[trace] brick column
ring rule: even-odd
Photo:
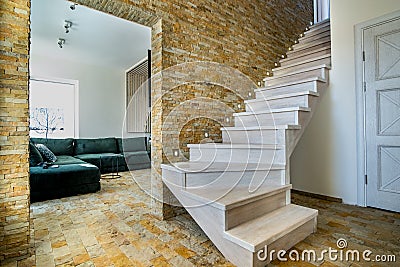
[[[29,219],[30,215],[29,202],[29,165],[28,161],[29,123],[28,95],[29,63],[29,30],[30,2],[25,0],[16,0],[10,1],[0,0],[0,265],[5,261],[12,258],[23,258],[28,256],[29,242]]]

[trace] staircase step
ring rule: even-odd
[[[293,62],[287,62],[279,67],[272,69],[274,76],[276,76],[288,73],[292,73],[293,72],[298,73],[304,70],[304,71],[309,69],[321,67],[330,68],[331,58],[331,54],[326,54],[320,56],[302,60],[301,61]],[[263,80],[267,80],[271,78],[272,77],[268,77]]]
[[[306,50],[299,52],[288,54],[288,57],[284,59],[280,60],[280,62],[282,66],[291,64],[314,58],[321,56],[326,55],[331,53],[331,48],[329,47],[325,47],[313,50],[310,51]]]
[[[163,179],[183,189],[206,189],[204,190],[219,188],[228,188],[230,189],[234,187],[244,185],[248,186],[252,184],[251,189],[257,186],[264,187],[271,183],[278,184],[285,184],[285,166],[281,165],[242,163],[228,163],[214,162],[210,164],[203,162],[192,162],[182,162],[171,164],[162,164]]]
[[[291,107],[289,108],[273,109],[265,111],[258,111],[250,112],[234,113],[233,115],[235,118],[235,125],[244,127],[253,126],[266,126],[286,124],[295,124],[302,125],[302,123],[306,117],[305,117],[310,110],[309,108],[305,107]]]
[[[285,149],[284,145],[270,144],[238,144],[226,143],[228,144],[220,143],[209,143],[205,144],[189,144],[190,152],[190,161],[201,162],[236,162],[240,163],[242,162],[270,164],[283,164],[286,162]]]
[[[305,31],[304,33],[304,37],[312,36],[317,35],[322,32],[330,31],[330,23],[326,24],[321,25],[321,27],[317,28],[311,28],[314,26],[310,26],[308,31]]]
[[[327,81],[329,76],[329,72],[330,66],[326,64],[313,66],[311,66],[318,62],[316,61],[304,65],[304,68],[301,68],[301,65],[292,67],[293,68],[281,69],[279,70],[277,75],[275,75],[272,77],[268,77],[264,79],[265,85],[275,85],[284,84],[291,81],[296,81],[309,78],[317,77]],[[327,58],[322,60],[329,63],[331,58]]]
[[[326,27],[328,25],[330,25],[330,19],[328,19],[330,18],[326,19],[317,23],[314,24],[309,27],[310,31],[317,30],[321,28]]]
[[[308,208],[292,204],[288,205],[237,226],[225,232],[225,238],[233,242],[254,253],[259,251],[267,246],[270,252],[269,246],[275,242],[285,237],[289,242],[287,249],[303,239],[315,230],[315,221],[318,211],[313,209]],[[298,229],[301,229],[303,233],[300,237],[292,233]]]
[[[313,78],[301,79],[296,81],[292,81],[276,85],[268,85],[263,88],[259,88],[254,90],[256,94],[256,98],[263,98],[290,93],[305,91],[310,91],[319,92],[323,86],[327,81],[323,79],[318,77],[311,77]]]
[[[318,34],[312,35],[305,35],[299,39],[299,44],[305,44],[312,43],[314,41],[319,40],[323,38],[330,37],[331,35],[330,31],[328,28],[326,31],[322,31],[322,28],[321,31],[318,32]]]
[[[302,127],[298,125],[277,125],[275,126],[253,127],[229,127],[221,128],[223,141],[227,143],[238,143],[263,144],[286,144],[286,135],[292,136]]]
[[[261,187],[254,191],[250,190],[248,186],[243,185],[230,188],[226,187],[222,188],[219,187],[195,189],[188,189],[183,191],[182,193],[191,198],[196,200],[200,203],[198,204],[209,205],[224,212],[225,220],[224,230],[228,230],[248,221],[264,215],[277,209],[284,207],[287,203],[289,194],[290,194],[291,185],[282,185],[270,183],[266,186]]]
[[[245,100],[244,102],[246,106],[246,111],[258,111],[272,109],[298,106],[311,107],[312,102],[315,98],[319,96],[319,93],[311,91],[303,91],[299,92],[296,92],[262,98],[258,98],[249,100]]]
[[[324,47],[326,48],[331,47],[331,38],[330,36],[328,37],[322,38],[309,43],[301,44],[300,43],[296,44],[293,46],[293,50],[290,52],[294,51],[309,50],[318,49]],[[289,53],[288,54],[289,56]]]

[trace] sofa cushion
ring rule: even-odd
[[[91,164],[86,163],[82,164],[75,164],[61,165],[57,168],[52,168],[44,169],[41,167],[30,167],[30,178],[31,200],[34,201],[67,196],[84,193],[95,192],[100,190],[100,172],[98,168]]]
[[[146,151],[146,137],[136,137],[134,138],[117,138],[118,147],[119,153],[127,152]]]
[[[48,162],[54,162],[58,159],[57,158],[52,151],[43,144],[37,144],[35,145],[38,150],[42,156],[45,161]]]
[[[74,151],[74,147],[73,145],[74,139],[70,138],[60,139],[56,139],[36,138],[31,138],[31,141],[36,144],[43,144],[47,146],[56,156],[61,155],[68,155],[72,156]]]
[[[132,164],[145,163],[149,163],[150,161],[147,151],[140,151],[136,152],[125,152],[124,155],[126,163],[128,166]]]
[[[97,139],[76,139],[75,142],[75,155],[88,154],[110,153],[117,153],[118,151],[117,147],[116,140],[115,138],[99,138]]]
[[[36,146],[31,142],[29,142],[29,163],[30,167],[33,167],[38,165],[43,162],[43,158]]]
[[[79,159],[97,166],[98,167],[103,171],[106,167],[107,169],[116,165],[118,159],[118,166],[122,166],[125,165],[124,159],[122,154],[108,153],[101,153],[97,154],[85,154],[74,156]]]
[[[88,163],[72,156],[62,155],[57,157],[57,161],[53,163],[57,165],[79,164],[83,164]]]

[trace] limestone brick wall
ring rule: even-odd
[[[22,0],[8,1],[0,0],[0,7],[0,263],[7,258],[13,258],[22,257],[28,253],[29,235],[29,204],[28,155],[28,82],[29,26],[29,2]]]
[[[232,113],[242,110],[237,105],[252,96],[247,94],[256,83],[261,80],[305,28],[312,19],[312,0],[250,0],[246,1],[230,0],[193,0],[189,1],[175,0],[75,0],[78,3],[152,28],[152,68],[154,76],[152,91],[153,104],[152,117],[152,159],[153,163],[152,190],[155,195],[162,199],[170,197],[159,176],[161,163],[166,162],[175,146],[175,142],[170,136],[177,136],[179,149],[179,143],[198,142],[202,135],[194,131],[192,136],[180,132],[189,128],[198,131],[209,130],[215,140],[220,140],[218,130],[222,124],[218,119],[206,117],[187,121],[182,120],[183,125],[167,124],[171,121],[180,122],[179,117],[196,114],[196,103],[205,110],[213,110],[212,114],[219,118],[229,117]],[[0,1],[0,109],[0,261],[13,257],[22,256],[28,252],[29,234],[28,132],[28,83],[29,35],[29,0]],[[205,61],[216,62],[239,71],[250,78],[243,83],[229,80],[232,72],[226,72],[223,68],[207,72],[204,68],[199,74],[222,82],[223,86],[237,87],[229,94],[212,83],[187,87],[179,83],[175,84],[165,80],[165,76],[159,73],[177,64],[197,61]],[[211,92],[204,103],[198,98],[192,98],[189,105],[181,105],[183,99],[187,99],[187,90]],[[173,214],[165,204],[154,201],[154,212],[163,218]],[[198,73],[196,69],[186,68],[182,70],[172,70],[173,73],[191,72]],[[176,94],[170,95],[171,85],[182,88]],[[169,113],[177,107],[180,112]],[[169,128],[178,130],[167,132]],[[241,74],[236,73],[237,79]]]

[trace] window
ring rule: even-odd
[[[30,137],[53,138],[71,138],[78,136],[78,81],[46,79],[30,79]]]

